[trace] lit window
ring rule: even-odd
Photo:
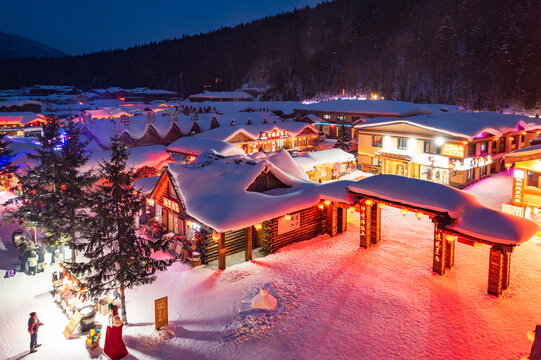
[[[539,183],[540,174],[530,171],[528,171],[527,174],[527,186],[531,187],[540,188],[541,188],[541,187]]]
[[[407,139],[405,138],[398,138],[398,149],[406,150],[407,148]]]
[[[380,136],[376,135],[372,137],[372,146],[377,147],[382,147],[382,136]]]
[[[328,114],[324,114],[323,117],[324,120],[328,120],[328,122],[331,118],[332,117]]]

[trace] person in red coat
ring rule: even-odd
[[[37,341],[38,332],[40,325],[44,325],[39,320],[36,313],[31,311],[30,316],[30,317],[28,321],[28,332],[29,330],[31,340],[30,341],[30,353],[33,353],[37,351],[37,347],[41,346],[41,344],[38,344]]]
[[[117,359],[121,359],[127,356],[128,352],[122,338],[122,331],[123,325],[122,321],[118,315],[114,315],[112,322],[112,326],[107,326],[107,330],[105,339],[104,352],[109,358],[113,360]]]

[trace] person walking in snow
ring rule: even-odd
[[[33,249],[32,249],[28,256],[27,260],[28,266],[28,275],[32,275],[33,277],[36,273],[36,270],[38,262],[38,256],[37,252]]]
[[[38,256],[37,265],[37,272],[39,273],[44,271],[45,253],[45,248],[42,246],[38,246],[37,251]]]
[[[37,351],[36,348],[42,345],[37,343],[38,331],[40,326],[44,324],[39,321],[36,312],[30,312],[30,317],[28,321],[28,330],[30,334],[30,353],[33,353]]]

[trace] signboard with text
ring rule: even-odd
[[[167,296],[162,298],[158,299],[155,300],[155,326],[156,330],[160,329],[163,326],[168,324],[168,300]]]
[[[77,311],[70,320],[63,332],[64,336],[67,338],[65,339],[70,339],[75,329],[80,322],[82,318],[82,315]]]
[[[512,204],[515,205],[522,205],[523,201],[524,183],[524,171],[519,169],[515,169],[514,172],[513,183]]]
[[[442,147],[441,151],[441,155],[443,155],[456,158],[464,158],[464,145],[452,144],[447,143]]]
[[[290,220],[288,220],[283,217],[279,218],[278,221],[278,235],[280,235],[300,228],[300,213],[296,213],[298,214],[292,214]]]

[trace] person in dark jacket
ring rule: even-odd
[[[45,253],[45,249],[43,246],[39,246],[37,249],[38,258],[37,267],[37,272],[39,273],[44,271]]]
[[[30,341],[30,353],[33,353],[37,351],[36,348],[42,345],[37,343],[38,331],[40,326],[44,324],[39,321],[39,320],[36,313],[34,312],[30,312],[30,317],[28,321],[28,332],[29,330],[31,340]]]
[[[27,259],[28,267],[28,275],[30,275],[34,276],[36,273],[37,266],[38,262],[38,256],[37,252],[33,249],[32,249],[29,254]]]

